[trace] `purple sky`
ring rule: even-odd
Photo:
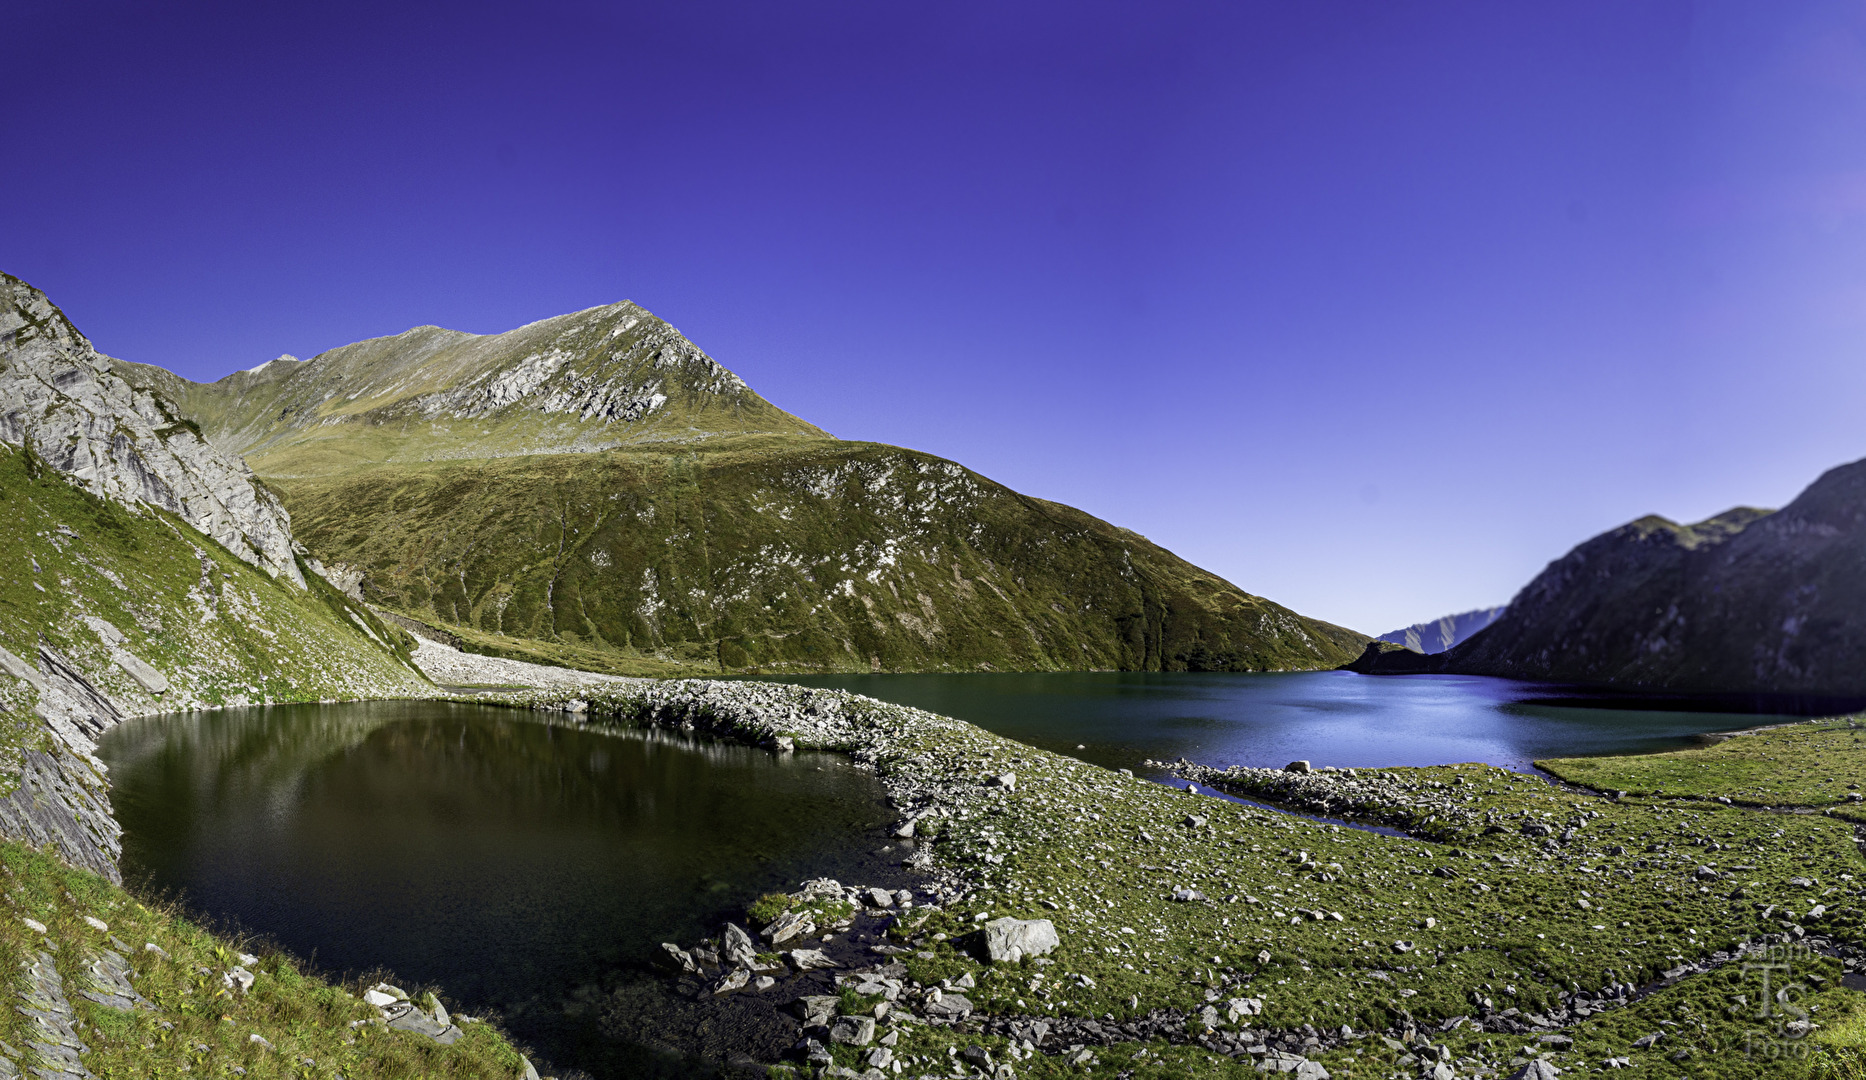
[[[1740,503],[1781,505],[1824,468],[1866,455],[1866,8],[1857,3],[1454,2],[708,4],[656,4],[386,6],[174,5],[65,2],[9,5],[0,87],[0,268],[42,286],[104,351],[200,378],[428,323],[485,333],[627,297],[662,315],[773,401],[835,433],[920,448],[1135,529],[1256,593],[1368,632],[1502,600],[1577,541],[1649,511],[1692,520]]]

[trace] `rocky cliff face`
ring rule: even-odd
[[[1780,512],[1740,508],[1690,526],[1648,516],[1586,542],[1555,562],[1526,586],[1493,625],[1439,657],[1423,658],[1390,652],[1366,657],[1360,666],[1381,671],[1425,670],[1605,684],[1644,689],[1848,697],[1866,695],[1866,482],[1866,461],[1831,469]]]
[[[242,465],[208,444],[172,400],[124,382],[44,296],[14,278],[0,276],[0,836],[55,848],[66,861],[116,880],[119,828],[111,816],[104,770],[94,755],[97,738],[129,716],[215,705],[422,694],[431,688],[406,661],[409,642],[317,576],[303,573],[283,507]]]
[[[1464,641],[1496,620],[1507,609],[1502,605],[1445,616],[1430,622],[1420,623],[1379,636],[1377,640],[1393,643],[1423,654],[1441,653]]]
[[[302,587],[287,515],[276,498],[259,485],[245,464],[214,449],[182,411],[152,392],[130,386],[42,293],[18,279],[0,273],[0,441],[30,449],[38,458],[100,497],[131,505],[146,504],[171,512],[251,564]]]

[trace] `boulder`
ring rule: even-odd
[[[1002,917],[986,923],[982,930],[982,945],[985,957],[990,963],[1013,962],[1027,956],[1040,956],[1060,946],[1060,938],[1052,922],[1046,919],[1022,920],[1010,917]]]
[[[721,995],[741,989],[746,986],[750,978],[750,973],[746,968],[738,967],[729,972],[716,982],[713,988],[714,995]]]
[[[701,970],[695,962],[691,955],[674,944],[665,942],[660,944],[665,954],[674,967],[682,973],[697,975],[702,974]]]
[[[461,1037],[462,1032],[460,1028],[450,1023],[442,1023],[418,1009],[411,1006],[400,1010],[387,1021],[387,1026],[392,1029],[412,1032],[424,1035],[444,1045],[450,1045]]]
[[[749,967],[755,962],[757,950],[749,933],[737,924],[727,924],[724,932],[722,953],[727,963]]]
[[[1312,764],[1309,760],[1298,760],[1290,762],[1285,768],[1285,771],[1292,773],[1305,774],[1313,772]]]

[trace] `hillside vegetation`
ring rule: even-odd
[[[627,451],[372,467],[319,478],[277,479],[303,543],[349,574],[370,602],[475,632],[462,634],[468,647],[626,673],[663,674],[669,662],[704,670],[1282,669],[1333,666],[1356,654],[1364,638],[1243,592],[1138,536],[1066,506],[1022,496],[946,460],[878,444],[769,438],[722,441],[681,453]],[[503,649],[486,634],[555,644],[556,648]]]
[[[283,358],[204,386],[140,364],[115,364],[122,377],[180,403],[216,447],[241,455],[287,500],[295,535],[357,598],[449,630],[466,649],[597,670],[647,675],[741,671],[1164,669],[1267,670],[1334,667],[1358,654],[1365,636],[1299,615],[1189,564],[1139,536],[1065,506],[1021,495],[948,461],[886,445],[839,441],[767,402],[660,319],[627,302],[541,321],[505,334],[480,336],[426,327],[329,351],[304,362]]]

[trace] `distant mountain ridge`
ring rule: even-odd
[[[1437,671],[1595,684],[1650,690],[1850,697],[1866,696],[1866,460],[1831,468],[1780,511],[1741,507],[1688,526],[1650,515],[1586,541],[1551,564],[1519,593],[1491,627],[1441,655],[1424,657],[1385,646],[1372,646],[1351,668],[1377,672]]]
[[[770,403],[666,323],[626,301],[482,336],[427,326],[330,350],[302,362],[284,357],[205,385],[156,368],[117,363],[125,378],[179,401],[216,447],[242,455],[290,507],[298,536],[352,596],[446,629],[471,648],[625,673],[655,674],[766,671],[1179,669],[1250,670],[1333,667],[1355,656],[1367,638],[1258,598],[1127,531],[1071,508],[1015,493],[952,462],[893,446],[838,440]]]
[[[1443,652],[1464,641],[1496,620],[1506,610],[1507,604],[1444,616],[1431,622],[1419,623],[1379,636],[1376,640],[1390,642],[1423,654],[1435,654]]]

